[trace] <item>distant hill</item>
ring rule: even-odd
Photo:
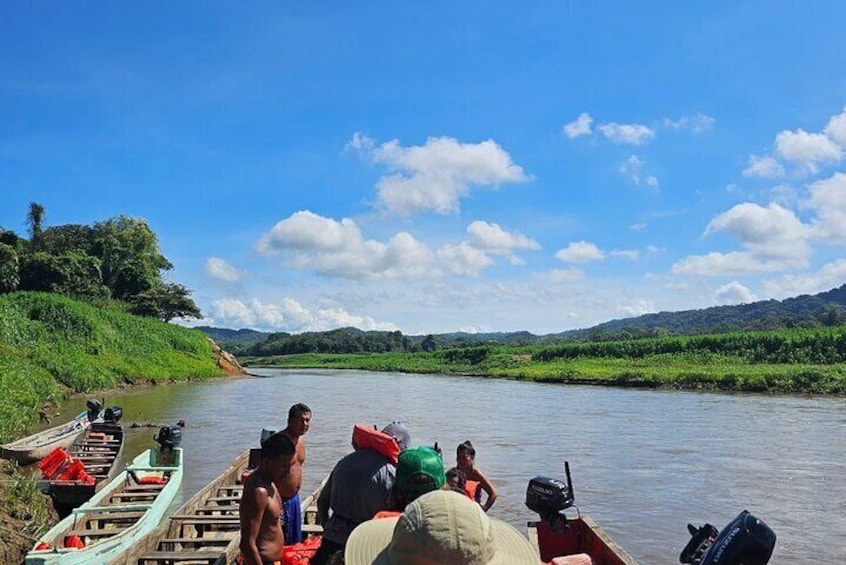
[[[674,335],[688,335],[734,331],[778,329],[792,327],[811,327],[846,323],[846,284],[832,290],[814,295],[804,295],[783,300],[767,300],[746,304],[642,315],[634,318],[616,319],[588,328],[543,335],[537,335],[526,331],[512,332],[472,333],[460,332],[422,336],[405,336],[401,332],[365,331],[354,328],[342,328],[324,332],[309,332],[298,334],[260,332],[249,329],[236,330],[208,327],[197,327],[226,349],[238,355],[261,356],[297,353],[380,353],[394,351],[413,351],[496,344],[519,346],[523,345],[546,344],[564,341],[593,341]]]

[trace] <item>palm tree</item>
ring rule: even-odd
[[[30,202],[29,211],[27,215],[27,221],[30,238],[30,243],[34,251],[38,251],[41,247],[42,241],[43,227],[42,227],[45,214],[45,208],[41,205],[35,202]]]

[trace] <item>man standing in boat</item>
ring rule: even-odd
[[[281,433],[291,441],[297,451],[293,464],[299,468],[298,474],[302,477],[302,468],[306,459],[306,449],[303,437],[310,427],[312,411],[305,403],[298,403],[291,406],[288,413],[287,427]],[[285,543],[289,545],[303,542],[301,506],[299,494],[300,485],[298,483],[296,495],[283,500],[283,513]]]
[[[261,446],[261,458],[259,466],[246,480],[239,508],[241,537],[240,548],[244,565],[262,565],[280,563],[285,539],[280,518],[284,516],[282,509],[282,500],[296,494],[301,482],[301,466],[295,465],[296,449],[293,443],[283,434],[277,433],[266,439]]]

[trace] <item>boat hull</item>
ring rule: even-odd
[[[158,450],[147,450],[133,460],[131,464],[87,502],[61,521],[43,536],[40,541],[55,547],[62,543],[65,536],[74,534],[77,525],[102,517],[105,522],[106,516],[127,515],[132,512],[143,512],[141,516],[128,527],[120,529],[118,533],[109,537],[101,538],[93,531],[88,544],[83,549],[70,549],[62,548],[38,551],[34,549],[26,556],[25,565],[101,565],[115,560],[157,527],[162,521],[181,484],[183,473],[182,450],[178,448],[173,452],[177,455],[165,466],[154,462],[158,456]],[[167,471],[169,479],[150,503],[115,504],[110,502],[114,497],[119,495],[130,481],[130,475],[141,478]],[[103,523],[103,531],[108,532],[108,525]]]
[[[544,522],[528,522],[528,538],[537,547],[542,562],[546,563],[557,557],[581,554],[588,554],[595,565],[637,565],[637,561],[623,549],[603,530],[591,519],[587,517],[579,517],[568,520],[568,527],[562,531],[556,531],[548,524]]]
[[[0,458],[17,461],[20,465],[27,465],[40,460],[47,456],[50,452],[59,447],[66,448],[72,444],[83,432],[89,425],[87,412],[82,412],[75,419],[65,423],[10,443],[0,446]]]

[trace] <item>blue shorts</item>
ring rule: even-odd
[[[285,538],[285,546],[303,542],[301,506],[299,494],[295,494],[294,496],[283,501],[283,508],[282,525]]]

